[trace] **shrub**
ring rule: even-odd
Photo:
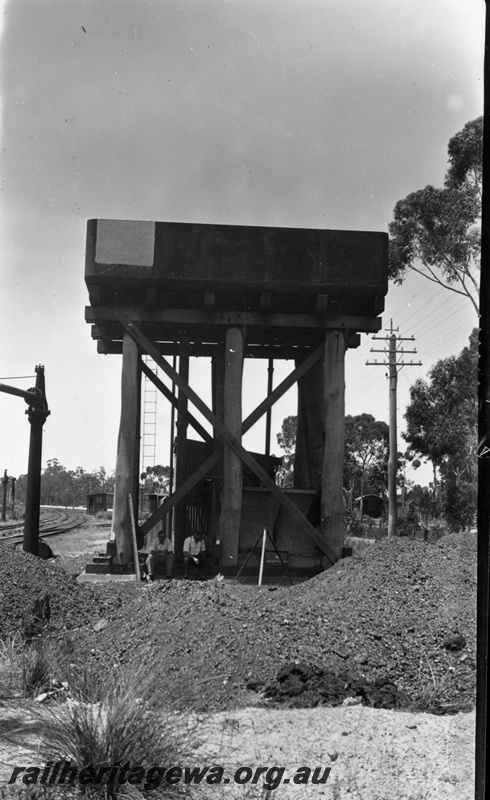
[[[417,513],[415,507],[409,503],[405,517],[399,520],[397,524],[397,532],[399,536],[414,538],[420,536],[422,529],[419,523]]]
[[[350,536],[361,537],[364,535],[364,529],[362,521],[356,514],[348,510],[344,510],[344,525],[346,530]]]

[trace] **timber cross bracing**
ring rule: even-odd
[[[262,482],[328,557],[334,564],[335,558],[332,550],[315,529],[294,505],[250,454],[244,449],[240,443],[227,428],[192,389],[166,361],[152,344],[141,332],[135,323],[124,319],[121,314],[120,320],[122,325],[140,346],[144,352],[152,357],[157,365],[170,377],[182,392],[188,397],[211,424],[218,435],[223,441],[237,452],[240,457],[252,470]],[[167,512],[164,503],[142,527],[144,532],[151,529]],[[308,367],[317,361],[322,352],[315,351]],[[304,375],[308,369],[303,369],[300,373]],[[259,418],[252,414],[254,421]],[[264,408],[263,414],[268,409]]]
[[[91,304],[85,313],[101,353],[123,353],[122,409],[116,472],[116,493],[113,525],[121,563],[130,559],[126,494],[137,496],[140,408],[140,377],[143,372],[178,410],[177,485],[175,492],[142,526],[145,533],[174,508],[181,511],[175,543],[182,545],[180,528],[186,524],[183,500],[202,479],[221,464],[221,512],[218,535],[224,540],[224,563],[236,563],[242,503],[242,469],[245,464],[279,507],[283,507],[295,523],[333,563],[339,557],[343,540],[342,472],[344,416],[344,355],[347,348],[359,345],[359,332],[378,332],[387,286],[387,234],[122,221],[92,220],[88,223],[86,277]],[[298,425],[298,489],[322,489],[322,532],[309,522],[292,498],[277,486],[272,476],[241,444],[241,436],[297,381],[299,394]],[[241,418],[241,374],[245,357],[276,359],[295,359],[296,368],[242,423]],[[213,410],[188,386],[188,364],[190,356],[211,356],[213,365]],[[188,425],[192,426],[208,448],[208,456],[190,476],[184,467]],[[178,400],[144,363],[141,354],[149,355],[179,389]],[[189,400],[212,426],[212,437],[187,408]],[[178,373],[163,356],[180,355]]]

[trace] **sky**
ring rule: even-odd
[[[36,363],[45,365],[47,399],[52,413],[44,427],[43,464],[54,457],[69,469],[115,468],[120,406],[121,356],[98,356],[83,314],[89,299],[84,282],[85,224],[90,217],[373,231],[387,231],[396,201],[428,184],[443,185],[449,139],[483,111],[484,0],[169,0],[0,0],[0,87],[2,135],[0,213],[0,382],[29,388]],[[410,385],[440,359],[460,352],[478,321],[469,301],[412,274],[401,287],[390,284],[381,336],[392,323],[401,336],[416,338],[403,344],[423,366],[404,366],[399,375],[398,418],[401,431]],[[363,334],[361,348],[349,352],[346,363],[346,413],[369,413],[388,422],[388,384],[383,366],[366,366],[371,347],[384,346]],[[27,471],[29,428],[22,399],[0,393],[0,471],[16,476]],[[244,416],[264,398],[267,385],[265,364],[246,363],[244,379]],[[168,464],[168,404],[158,400],[157,462]],[[275,440],[284,416],[296,413],[296,396],[293,390],[274,408],[272,452],[281,454]],[[209,394],[208,363],[191,364],[191,386]],[[263,452],[264,424],[258,424],[243,441],[249,449]],[[278,362],[274,374],[274,386],[294,367],[290,362]],[[422,468],[414,477],[418,483],[430,481],[430,470]]]

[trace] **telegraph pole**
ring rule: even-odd
[[[388,360],[380,361],[376,359],[372,362],[367,361],[366,365],[388,366],[389,390],[389,446],[388,479],[389,514],[388,519],[388,537],[395,536],[397,527],[397,497],[396,488],[397,466],[397,382],[399,370],[404,366],[420,366],[422,362],[406,362],[401,360],[405,354],[410,353],[416,354],[416,350],[404,350],[398,347],[398,343],[404,341],[414,341],[414,337],[403,337],[396,335],[399,329],[394,330],[392,320],[390,320],[390,329],[385,329],[389,335],[384,337],[373,336],[373,340],[381,340],[388,344],[388,348],[378,349],[371,348],[371,352],[384,353]]]
[[[397,444],[397,379],[398,375],[396,363],[397,344],[397,340],[394,333],[390,333],[389,342],[389,451],[388,474],[389,511],[388,526],[388,536],[392,536],[396,535],[397,523],[397,499],[396,486]],[[392,332],[392,322],[390,319],[390,328]]]

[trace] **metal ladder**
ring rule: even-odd
[[[144,378],[143,401],[142,439],[141,460],[141,472],[145,471],[147,467],[151,467],[155,466],[156,454],[157,409],[157,399],[158,393],[156,387],[145,374]],[[158,376],[158,368],[153,360],[150,356],[144,355],[145,364]]]

